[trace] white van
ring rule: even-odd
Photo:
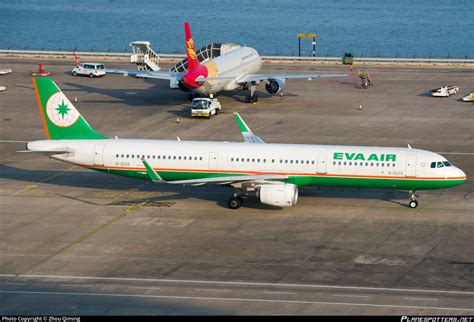
[[[81,63],[80,65],[75,67],[72,71],[72,75],[74,76],[81,75],[89,76],[91,78],[95,77],[104,76],[106,73],[104,64],[94,63]]]

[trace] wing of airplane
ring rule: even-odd
[[[251,131],[251,130],[240,116],[238,113],[234,113],[234,116],[238,124],[240,130],[245,142],[248,143],[265,143],[265,142]]]
[[[263,80],[280,79],[292,79],[305,78],[310,79],[314,78],[337,77],[346,77],[351,75],[349,74],[320,74],[306,73],[304,74],[248,74],[244,76],[237,80],[237,83],[242,84],[253,82],[258,82]]]
[[[139,78],[151,78],[155,79],[174,80],[180,80],[183,74],[183,73],[172,72],[160,71],[154,71],[134,70],[130,70],[110,69],[106,69],[105,71],[106,73],[115,74],[121,74],[125,76],[131,76]]]
[[[196,179],[185,180],[171,181],[167,181],[161,178],[161,177],[145,160],[141,160],[144,166],[148,175],[153,182],[160,183],[174,184],[187,185],[191,185],[196,186],[209,184],[220,185],[225,185],[237,183],[252,182],[263,184],[272,184],[271,180],[283,180],[289,177],[285,175],[275,174],[252,175],[230,176],[217,177]]]

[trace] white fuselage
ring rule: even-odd
[[[208,68],[208,77],[228,77],[232,79],[220,80],[213,80],[204,82],[201,87],[194,90],[197,92],[203,94],[216,93],[220,91],[226,91],[233,90],[241,86],[235,82],[245,75],[255,73],[259,71],[262,65],[262,60],[258,53],[255,49],[248,47],[241,47],[228,53],[210,60],[203,63]]]
[[[145,158],[154,169],[162,174],[170,173],[170,180],[182,179],[181,174],[187,179],[191,176],[196,178],[213,176],[217,173],[234,174],[250,174],[277,173],[301,178],[296,185],[314,185],[317,178],[329,177],[333,178],[396,179],[405,179],[425,181],[435,180],[465,180],[466,176],[463,171],[453,166],[432,167],[432,162],[448,162],[445,158],[435,153],[418,149],[324,145],[284,144],[260,144],[220,142],[174,141],[164,140],[105,139],[107,140],[71,140],[37,141],[28,143],[28,150],[37,151],[48,151],[67,148],[72,152],[51,156],[56,159],[95,169],[134,171],[148,179],[141,158]],[[381,188],[407,189],[397,182]],[[327,185],[343,186],[351,186],[351,180],[339,185],[338,179]],[[418,189],[433,189],[428,186],[417,186]]]

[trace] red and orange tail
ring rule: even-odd
[[[185,31],[186,51],[188,62],[188,71],[194,69],[199,65],[199,61],[197,59],[196,53],[189,24],[190,23],[186,22],[184,24]]]

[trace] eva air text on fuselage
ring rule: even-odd
[[[338,160],[359,161],[357,160],[364,161],[396,161],[396,155],[394,154],[374,154],[352,153],[334,152],[333,157],[334,160]]]

